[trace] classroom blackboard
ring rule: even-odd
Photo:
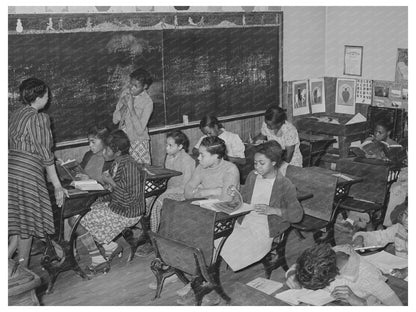
[[[103,31],[44,32],[40,31],[18,34],[9,30],[9,114],[18,104],[18,86],[23,79],[34,76],[44,80],[50,86],[53,97],[46,109],[51,118],[55,142],[64,142],[85,138],[89,128],[95,125],[111,125],[113,112],[121,91],[128,82],[128,76],[135,68],[144,67],[152,74],[154,81],[149,91],[154,103],[154,110],[149,123],[150,128],[161,127],[183,123],[182,115],[189,115],[189,121],[196,121],[206,114],[214,114],[221,117],[264,110],[269,105],[279,103],[282,90],[281,57],[282,47],[281,24],[240,27],[174,27],[151,29]],[[266,20],[261,16],[262,23]],[[251,19],[255,21],[256,15]]]

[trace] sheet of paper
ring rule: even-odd
[[[285,302],[292,305],[297,305],[301,302],[298,299],[299,292],[303,290],[300,289],[290,289],[279,293],[275,295],[275,299],[276,298]]]
[[[257,278],[247,283],[247,285],[252,287],[269,295],[270,295],[274,292],[283,287],[283,284],[279,282],[260,277]]]
[[[345,180],[350,181],[353,179],[351,178],[350,177],[340,173],[336,173],[338,174],[332,174],[333,176],[341,178]]]
[[[393,269],[400,269],[408,267],[408,260],[391,254],[384,251],[382,251],[371,255],[365,256],[364,255],[364,259],[371,263],[378,268],[385,274],[387,274]]]
[[[362,114],[358,113],[345,124],[349,125],[347,124],[352,124],[361,122],[365,122],[367,119]]]

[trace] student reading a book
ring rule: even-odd
[[[267,139],[268,141],[273,140],[277,141],[285,152],[283,158],[284,162],[282,166],[292,165],[302,167],[302,155],[299,148],[300,142],[298,133],[296,127],[287,121],[287,118],[285,110],[277,106],[267,108],[264,117],[265,119],[261,128],[261,133],[254,138],[254,142],[257,143],[261,142]]]
[[[128,88],[123,90],[113,115],[113,123],[118,124],[120,129],[127,133],[131,143],[130,154],[137,162],[150,164],[151,162],[149,141],[150,139],[147,126],[150,117],[153,111],[153,102],[148,93],[147,92],[153,81],[151,76],[148,71],[142,68],[140,68],[130,73],[130,82]]]
[[[278,170],[282,162],[282,149],[276,141],[269,141],[262,144],[255,154],[254,159],[254,169],[248,176],[246,182],[241,189],[241,194],[245,203],[254,205],[254,210],[237,221],[233,231],[226,241],[221,252],[221,256],[234,271],[240,270],[257,261],[263,258],[270,250],[273,238],[290,226],[290,223],[295,223],[301,221],[303,214],[303,210],[297,199],[297,194],[295,186]]]
[[[198,155],[199,164],[193,173],[191,178],[185,186],[185,192],[184,194],[186,199],[197,198],[217,198],[223,201],[229,201],[233,198],[226,190],[232,185],[239,186],[239,172],[236,166],[232,162],[225,160],[226,156],[226,146],[224,141],[220,138],[216,136],[208,136],[203,139],[199,147],[199,157]]]
[[[39,112],[46,106],[51,96],[50,88],[42,81],[36,78],[28,78],[21,83],[19,88],[22,104],[10,115],[8,127],[8,142],[9,146],[8,157],[8,231],[9,237],[8,258],[11,259],[17,249],[19,266],[28,267],[33,237],[45,239],[46,235],[55,233],[52,209],[45,179],[45,170],[53,185],[57,206],[62,206],[64,198],[64,191],[57,175],[54,160],[54,156],[51,149],[53,142],[49,117],[44,113]]]
[[[176,131],[169,132],[166,137],[166,151],[165,168],[166,168],[182,172],[182,175],[170,178],[168,182],[166,191],[158,197],[152,209],[151,216],[151,229],[153,232],[157,232],[160,220],[160,212],[165,198],[168,198],[180,201],[184,200],[184,185],[190,180],[195,168],[195,160],[187,153],[189,146],[189,139],[181,130],[174,130]]]
[[[325,289],[329,291],[334,298],[350,305],[356,306],[371,305],[378,305],[401,306],[402,302],[390,287],[386,283],[386,279],[377,268],[355,252],[352,246],[348,245],[340,245],[332,248],[327,244],[319,244],[305,250],[299,257],[296,262],[286,273],[287,285],[291,288],[305,288],[314,290],[321,289]]]
[[[122,130],[116,130],[110,133],[107,139],[103,154],[106,161],[113,161],[110,171],[103,173],[102,179],[111,193],[109,196],[99,198],[91,207],[91,211],[86,214],[82,219],[77,229],[77,233],[81,241],[87,248],[92,261],[91,265],[87,267],[88,271],[93,274],[110,271],[110,264],[106,261],[111,255],[119,253],[123,249],[112,240],[119,235],[124,228],[134,225],[138,222],[145,209],[141,199],[145,195],[141,193],[140,179],[141,171],[137,163],[129,154],[130,144],[128,137]],[[105,252],[105,257],[101,255],[96,245],[96,242],[102,245]]]
[[[84,154],[83,158],[80,164],[81,167],[89,178],[96,180],[101,183],[102,181],[102,173],[110,169],[111,167],[112,161],[105,161],[103,154],[105,143],[104,143],[110,132],[107,128],[99,128],[95,126],[88,131],[88,138],[90,150]]]
[[[224,140],[226,147],[226,151],[229,161],[236,163],[245,164],[245,147],[239,135],[231,132],[226,131],[222,124],[218,121],[217,117],[213,116],[204,116],[200,122],[200,130],[205,135],[201,137],[193,149],[193,154],[198,155],[199,151],[198,150],[202,140],[206,137],[212,136],[216,136]]]
[[[394,243],[395,255],[404,258],[408,258],[408,210],[407,199],[406,202],[396,207],[392,213],[392,221],[393,225],[384,230],[363,232],[358,232],[354,234],[352,243],[353,247],[380,246],[384,246],[390,243]],[[403,278],[407,277],[407,268],[403,269],[397,269],[392,273],[399,277]]]

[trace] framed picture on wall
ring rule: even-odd
[[[362,70],[363,50],[363,46],[353,46],[345,45],[344,52],[344,75],[362,76]]]
[[[345,79],[339,78],[341,79],[337,79],[336,90],[336,99],[335,112],[338,113],[351,114],[355,114],[355,100],[356,94],[355,96],[356,80],[354,79]]]
[[[325,98],[324,79],[322,78],[320,79],[311,79],[310,82],[310,95],[311,111],[312,115],[314,113],[325,112],[326,108],[325,107]]]
[[[309,114],[310,110],[309,109],[309,96],[308,81],[306,80],[304,81],[297,81],[293,82],[292,87],[292,94],[293,112],[293,116],[303,115],[305,114]]]

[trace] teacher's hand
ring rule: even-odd
[[[58,207],[62,207],[64,199],[64,196],[68,196],[68,191],[61,186],[54,188],[55,199]]]

